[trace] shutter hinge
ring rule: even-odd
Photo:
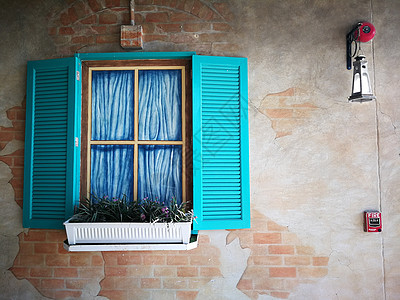
[[[78,71],[76,71],[76,80],[79,81],[80,79],[80,72]]]
[[[75,147],[79,147],[79,138],[77,137],[75,137]]]

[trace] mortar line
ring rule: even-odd
[[[378,101],[379,100],[375,99],[375,112],[376,134],[377,160],[377,176],[378,184],[377,182],[378,194],[379,210],[382,214],[382,192],[381,169],[380,152],[380,148],[379,141],[380,143],[379,126],[379,106]],[[385,300],[387,299],[386,290],[386,275],[385,260],[384,241],[382,232],[380,233],[381,247],[382,270],[383,282],[383,297]],[[371,43],[373,71],[373,86],[376,95],[376,75],[375,52],[375,44],[373,39]],[[370,18],[372,24],[373,22],[373,0],[370,0]]]

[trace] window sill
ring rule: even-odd
[[[191,242],[187,244],[179,243],[174,243],[166,244],[168,243],[160,244],[81,244],[69,245],[67,240],[63,242],[64,249],[70,252],[76,252],[99,251],[143,251],[166,250],[191,250],[197,248],[198,244],[198,235],[191,235]]]

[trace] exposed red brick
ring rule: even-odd
[[[39,268],[35,267],[30,269],[30,276],[33,277],[52,277],[53,273],[53,270],[50,268],[45,267],[41,267]]]
[[[90,16],[85,18],[80,21],[80,23],[85,24],[96,24],[97,22],[97,15],[92,15]]]
[[[102,290],[108,290],[115,289],[115,280],[119,280],[114,277],[105,277],[100,283]]]
[[[122,290],[126,290],[139,289],[140,287],[140,279],[138,278],[127,276],[123,277],[116,277],[114,282],[115,288],[116,289]]]
[[[74,278],[78,277],[78,272],[77,268],[55,268],[54,271],[54,277],[57,278],[63,278],[70,277]]]
[[[162,285],[164,289],[184,289],[188,288],[187,281],[185,278],[178,278],[180,279],[174,278],[165,278],[163,279],[162,280]],[[205,280],[203,281],[198,281],[204,284],[208,282],[210,280]],[[192,287],[189,286],[189,288],[190,288],[196,288],[192,286]]]
[[[177,299],[180,300],[193,300],[197,298],[198,292],[199,291],[177,291],[176,294]]]
[[[111,8],[115,7],[119,7],[120,5],[120,0],[106,0],[105,3],[106,7]]]
[[[184,23],[192,21],[197,21],[199,20],[198,17],[192,15],[187,13],[172,13],[170,17],[170,22],[182,22]]]
[[[281,234],[279,233],[254,233],[253,235],[253,239],[255,244],[280,244],[282,240],[281,238]]]
[[[327,266],[329,261],[329,257],[313,257],[313,265],[316,266]]]
[[[28,267],[29,266],[44,266],[44,255],[40,255],[36,254],[37,255],[24,255],[19,257],[19,265]]]
[[[167,256],[167,265],[188,265],[189,261],[189,257],[187,256],[178,256],[174,255],[176,256]]]
[[[38,243],[34,245],[34,251],[35,253],[52,254],[57,252],[57,244],[55,243]]]
[[[117,17],[116,15],[112,13],[104,12],[99,15],[99,24],[113,24],[117,23]]]
[[[85,268],[80,268],[78,269],[80,278],[90,278],[92,279],[98,277],[103,277],[103,268],[101,267],[83,267]]]
[[[91,26],[91,29],[97,33],[100,34],[105,34],[107,31],[107,27],[105,26]]]
[[[214,13],[211,9],[204,5],[203,5],[198,13],[198,15],[201,19],[206,20],[210,20],[214,18]]]
[[[209,256],[205,255],[203,256],[190,256],[190,265],[194,265],[199,266],[204,265],[204,266],[220,264],[216,256]]]
[[[90,281],[89,279],[66,279],[66,287],[67,289],[78,290],[82,290]]]
[[[26,278],[30,277],[30,268],[28,267],[15,267],[15,266],[9,269],[15,276],[15,277],[19,279]]]
[[[89,253],[82,253],[80,254],[70,254],[69,257],[69,265],[72,266],[90,266],[91,264],[91,257]]]
[[[87,0],[89,5],[92,10],[92,11],[96,12],[101,10],[102,8],[102,7],[98,0]]]
[[[130,13],[128,12],[124,13],[121,13],[119,16],[119,23],[122,24],[130,24]]]
[[[3,141],[9,141],[13,140],[15,135],[14,134],[13,132],[4,132],[4,131],[3,129],[1,133],[0,131],[0,139]]]
[[[8,166],[12,166],[13,164],[13,158],[4,156],[2,156],[1,158],[0,156],[0,161],[2,161],[8,165]],[[0,133],[0,138],[2,138],[2,133]]]
[[[204,5],[204,4],[199,1],[195,1],[193,4],[192,8],[190,12],[193,14],[198,16],[199,13],[201,9]]]
[[[121,29],[121,25],[108,25],[107,28],[107,32],[110,34],[120,34]]]
[[[135,3],[137,5],[149,5],[153,4],[153,0],[136,0]]]
[[[118,265],[140,265],[142,260],[142,257],[139,255],[120,255],[117,257],[117,261]]]
[[[60,19],[61,23],[65,26],[65,25],[69,25],[73,23],[78,20],[78,17],[74,9],[73,8],[69,8],[68,11],[61,14]]]
[[[310,265],[311,263],[311,258],[308,256],[289,256],[284,258],[285,264],[286,265],[300,266],[301,265]]]
[[[154,267],[154,276],[157,277],[175,277],[177,276],[177,272],[176,267]]]
[[[161,280],[158,278],[142,278],[141,281],[141,288],[150,289],[157,289],[161,288]]]
[[[296,268],[292,267],[272,267],[270,268],[269,269],[269,273],[270,277],[296,277]]]
[[[102,256],[100,255],[93,255],[91,258],[91,265],[94,266],[102,266],[104,265],[104,261]]]
[[[64,230],[48,230],[46,233],[46,240],[49,242],[63,242],[66,238],[66,234]]]
[[[282,263],[282,257],[280,256],[252,256],[251,259],[254,265],[281,265]]]
[[[68,256],[64,255],[49,255],[47,256],[46,257],[46,261],[45,261],[47,266],[68,266],[69,258]]]
[[[268,249],[270,254],[294,254],[294,246],[290,245],[272,245],[268,247]]]
[[[198,276],[198,268],[196,267],[178,267],[177,272],[178,277],[193,277]]]
[[[166,260],[165,261],[165,256],[150,255],[148,256],[144,256],[143,259],[143,264],[146,265],[164,265]]]
[[[119,42],[119,36],[117,35],[101,35],[96,37],[96,43],[112,43]]]
[[[148,13],[146,16],[146,22],[153,23],[164,23],[168,22],[169,17],[167,12],[156,12],[154,13]]]
[[[200,276],[205,277],[218,277],[222,276],[222,274],[220,268],[216,267],[200,267]]]
[[[241,290],[252,290],[253,288],[253,281],[249,279],[241,279],[238,283],[236,287]]]
[[[105,266],[104,271],[106,276],[127,276],[127,267],[113,267]]]
[[[79,19],[84,18],[89,12],[89,11],[85,3],[86,1],[85,2],[81,1],[76,1],[73,5],[72,7],[74,10],[78,18]]]
[[[65,283],[63,279],[42,279],[41,282],[41,288],[46,289],[62,289],[65,287]]]
[[[62,35],[71,35],[75,33],[74,29],[71,27],[63,27],[59,28],[59,34]]]
[[[297,245],[296,248],[296,253],[300,255],[313,255],[315,251],[314,250],[312,247],[307,246]]]

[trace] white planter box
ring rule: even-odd
[[[191,233],[191,222],[167,223],[70,223],[68,219],[64,224],[65,226],[69,245],[82,244],[125,244],[123,243],[145,244],[158,243],[156,244],[167,243],[178,243],[189,244]]]

